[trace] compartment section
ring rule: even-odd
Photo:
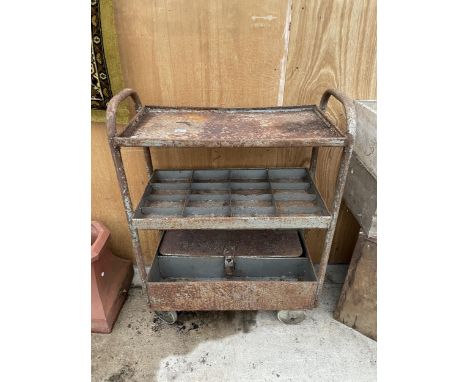
[[[303,168],[277,168],[273,169],[231,169],[209,170],[156,170],[134,215],[134,223],[139,228],[172,229],[199,229],[274,228],[294,229],[299,228],[327,228],[331,218],[320,197],[307,170]]]

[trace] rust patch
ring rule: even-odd
[[[232,256],[250,256],[273,257],[297,257],[302,255],[302,247],[297,231],[246,230],[236,231],[208,230],[185,230],[183,231],[169,231],[165,233],[159,251],[164,255],[193,256],[204,256],[208,254],[211,256],[224,256],[227,252]]]
[[[250,146],[255,147],[308,146],[316,144],[343,144],[345,139],[337,129],[327,123],[318,113],[315,106],[290,108],[248,109],[163,109],[147,106],[136,124],[134,124],[116,139],[119,144],[128,146],[137,145],[155,146],[216,147]]]
[[[179,282],[147,282],[151,309],[164,311],[174,310],[178,311],[193,310],[282,310],[310,309],[315,298],[316,282],[268,281],[183,281]]]

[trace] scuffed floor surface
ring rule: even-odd
[[[356,381],[376,381],[376,342],[333,319],[332,313],[341,290],[345,267],[334,266],[329,269],[320,307],[307,312],[307,319],[298,325],[285,325],[277,320],[274,312],[188,312],[179,314],[179,321],[173,325],[167,325],[158,320],[146,306],[141,290],[133,287],[111,334],[92,334],[92,380],[113,382],[134,381],[185,381],[189,382],[272,381],[337,381],[341,382]]]

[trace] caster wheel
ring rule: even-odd
[[[282,310],[277,312],[277,316],[278,320],[286,324],[297,324],[301,322],[305,319],[306,316],[304,311],[300,310]]]
[[[176,311],[155,311],[156,314],[160,319],[168,324],[174,324],[177,320],[177,318],[178,316]]]

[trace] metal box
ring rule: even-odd
[[[207,253],[203,256],[171,255],[162,255],[158,249],[148,276],[148,295],[151,309],[159,311],[228,310],[292,310],[312,308],[315,298],[317,280],[302,234],[297,232],[303,253],[298,257],[278,257],[230,255],[233,264],[227,267],[226,256]],[[261,246],[260,240],[256,245]],[[262,251],[259,255],[266,255]]]

